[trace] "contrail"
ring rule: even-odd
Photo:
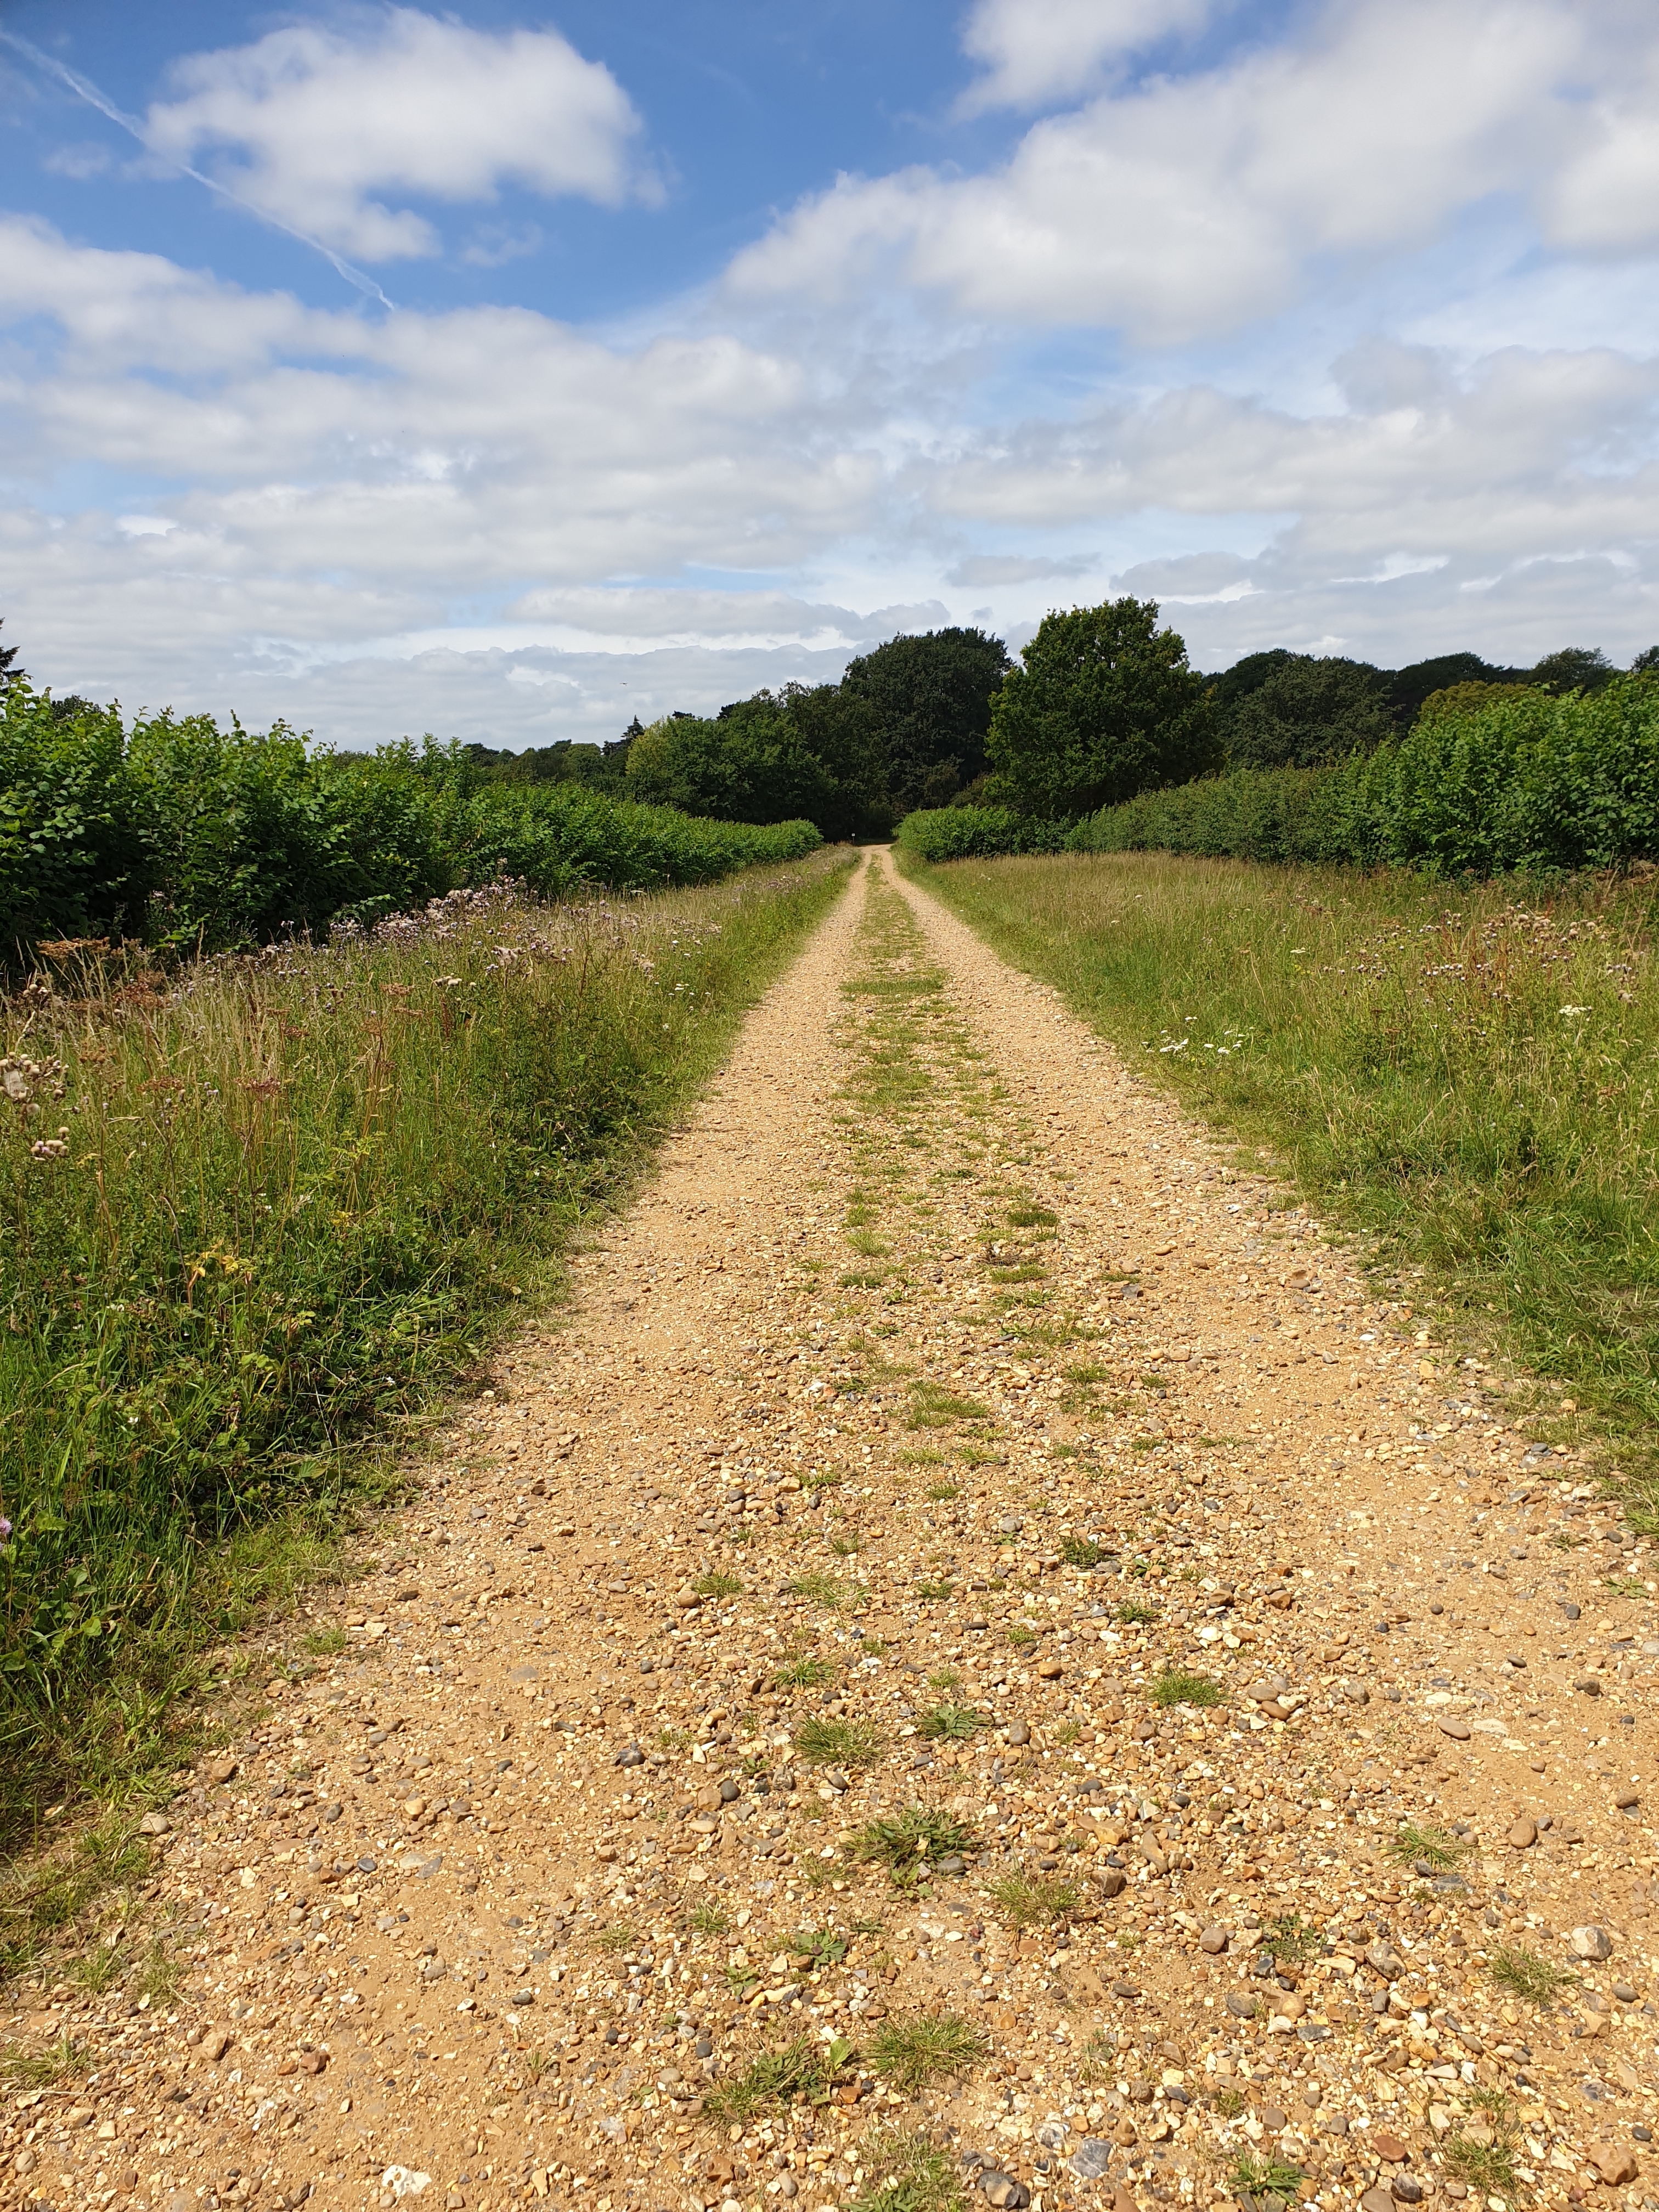
[[[9,46],[66,86],[74,94],[134,138],[155,159],[322,256],[343,279],[392,312],[395,306],[376,281],[343,258],[323,241],[285,222],[191,164],[155,154],[147,141],[141,121],[119,109],[95,84],[20,35],[0,28],[0,45]]]

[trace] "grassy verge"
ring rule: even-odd
[[[847,862],[831,854],[703,889],[554,909],[521,903],[501,890],[465,894],[325,945],[204,962],[170,979],[137,955],[69,948],[10,1005],[0,1110],[0,1514],[13,1525],[0,1551],[0,1835],[15,1843],[52,1798],[118,1795],[178,1755],[190,1696],[235,1656],[213,1649],[326,1562],[346,1508],[393,1480],[398,1456],[507,1324],[556,1288],[558,1255],[585,1213],[606,1205],[721,1056],[738,1018],[840,890]]]
[[[1471,1334],[1543,1377],[1563,1435],[1599,1431],[1614,1445],[1638,1521],[1658,1526],[1659,1471],[1651,1439],[1659,1407],[1659,1005],[1650,941],[1656,896],[1651,880],[1589,879],[1529,892],[1523,884],[1437,886],[1419,878],[1135,854],[902,865],[1014,963],[1056,984],[1076,1012],[1123,1048],[1131,1067],[1171,1086],[1187,1107],[1278,1157],[1328,1214],[1371,1235],[1403,1297],[1401,1317],[1431,1296]]]

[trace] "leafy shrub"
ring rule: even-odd
[[[1595,692],[1554,697],[1543,689],[1491,685],[1462,709],[1443,695],[1406,738],[1324,769],[1241,771],[1143,795],[1081,821],[1068,839],[1073,850],[1103,852],[1159,849],[1211,857],[1411,866],[1437,876],[1491,875],[1518,869],[1598,869],[1659,854],[1659,682],[1640,674],[1615,678]]]
[[[319,933],[340,919],[364,924],[507,874],[549,899],[587,884],[641,890],[714,881],[746,865],[799,858],[822,841],[811,823],[702,820],[672,807],[620,801],[578,781],[511,783],[486,779],[462,747],[400,744],[366,755],[317,750],[281,721],[264,733],[221,728],[211,717],[161,714],[125,727],[117,710],[64,705],[15,682],[0,702],[0,958],[15,963],[42,939],[111,936],[193,951],[269,943],[289,932]]]
[[[993,857],[1006,854],[1059,851],[1066,842],[1063,826],[1028,821],[1007,807],[964,805],[915,811],[899,823],[895,842],[927,862],[940,862],[965,858]]]

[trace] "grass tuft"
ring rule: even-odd
[[[1414,1866],[1420,1863],[1443,1872],[1453,1869],[1471,1848],[1468,1844],[1455,1838],[1438,1825],[1405,1821],[1384,1845],[1391,1856],[1403,1865]]]
[[[862,2191],[848,2203],[848,2212],[967,2212],[968,2203],[951,2159],[921,2134],[878,2129],[867,2136],[861,2151],[866,2182]]]
[[[987,2054],[988,2045],[981,2030],[952,2014],[930,2014],[883,2021],[877,2029],[866,2054],[872,2069],[903,2094],[915,2094],[944,2074],[959,2074]]]
[[[744,1586],[740,1578],[721,1571],[711,1571],[700,1577],[691,1585],[696,1594],[705,1598],[723,1599],[742,1595]]]
[[[853,2045],[839,2038],[827,2045],[803,2035],[775,2050],[758,2054],[740,2072],[714,2087],[704,2100],[704,2117],[719,2124],[744,2126],[763,2113],[781,2110],[797,2100],[810,2104],[826,2103],[836,2081],[854,2055]]]
[[[775,1686],[781,1688],[806,1688],[823,1686],[833,1680],[835,1670],[831,1663],[818,1657],[802,1656],[787,1661],[775,1670],[773,1677]]]
[[[852,1766],[867,1765],[879,1759],[884,1743],[879,1731],[872,1723],[823,1716],[811,1716],[802,1721],[794,1731],[794,1747],[800,1756],[808,1762]]]
[[[1579,1981],[1577,1974],[1524,1948],[1502,1948],[1490,1954],[1486,1964],[1487,1977],[1498,1987],[1541,2009],[1548,2007]]]
[[[1161,1707],[1183,1705],[1207,1708],[1224,1703],[1224,1692],[1221,1686],[1208,1677],[1176,1669],[1169,1669],[1154,1677],[1148,1686],[1152,1702]]]
[[[848,1849],[854,1862],[884,1865],[897,1887],[911,1887],[925,1870],[945,1856],[963,1854],[977,1848],[978,1838],[973,1830],[951,1814],[916,1804],[891,1815],[870,1821],[855,1832]]]
[[[1012,1875],[999,1879],[988,1886],[988,1893],[1000,1916],[1012,1926],[1023,1929],[1044,1926],[1073,1915],[1080,1903],[1080,1894],[1073,1884],[1058,1878]]]
[[[1263,2158],[1246,2151],[1237,2159],[1229,2179],[1235,2195],[1261,2202],[1264,2198],[1276,2198],[1287,2206],[1295,2203],[1303,2178],[1303,2170],[1274,2154]]]

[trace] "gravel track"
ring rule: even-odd
[[[44,1986],[12,1991],[14,2044],[43,2049],[67,2031],[96,2054],[91,2078],[9,2095],[0,2171],[7,2203],[482,2207],[845,2207],[878,2188],[904,2136],[945,2153],[926,2201],[1056,2206],[1309,2198],[1326,2206],[1659,2199],[1649,2143],[1656,2081],[1651,1557],[1573,1467],[1509,1426],[1481,1370],[1453,1364],[1295,1201],[1141,1082],[1048,990],[1012,970],[878,854],[745,1026],[730,1063],[632,1208],[577,1258],[569,1309],[514,1346],[414,1472],[414,1502],[379,1523],[355,1584],[313,1600],[313,1643],[343,1646],[303,1680],[273,1679],[257,1720],[173,1802],[133,1939],[157,1937],[185,1977],[171,2008]],[[768,2100],[751,2062],[796,2041],[811,2101]],[[906,1819],[924,1848],[879,1857]]]

